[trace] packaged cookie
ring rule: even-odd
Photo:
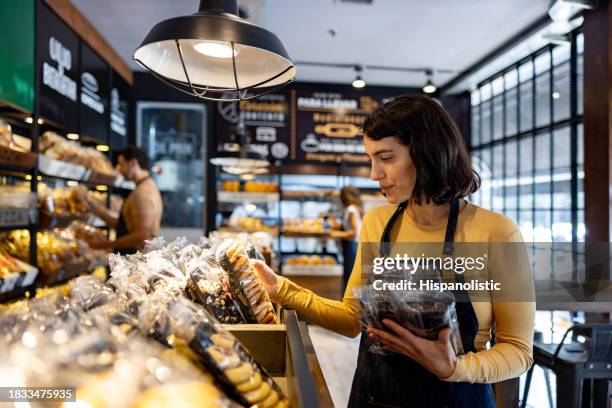
[[[267,293],[251,263],[246,248],[246,242],[239,240],[235,240],[220,246],[217,250],[217,259],[222,268],[227,272],[229,279],[231,289],[239,303],[242,311],[249,323],[258,323],[269,324],[278,323],[278,319],[275,312],[271,301]]]

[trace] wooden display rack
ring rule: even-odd
[[[326,384],[320,367],[305,323],[299,321],[296,312],[292,310],[282,310],[282,323],[269,325],[263,324],[250,324],[222,325],[228,330],[247,348],[255,360],[259,362],[274,379],[289,398],[292,407],[308,408],[313,407],[333,407],[333,403]]]

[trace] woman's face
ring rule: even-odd
[[[410,155],[409,148],[400,142],[398,138],[394,137],[386,137],[377,141],[371,139],[365,135],[364,140],[365,150],[371,161],[371,171],[370,178],[379,183],[381,191],[389,202],[393,204],[398,204],[410,198],[416,182],[416,169]]]

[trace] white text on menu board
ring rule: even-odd
[[[57,69],[46,62],[43,63],[43,84],[71,100],[76,102],[77,94],[77,86],[75,81],[65,75],[64,70],[68,71],[71,69],[72,57],[71,51],[52,36],[49,40],[49,55],[52,60],[58,63]]]

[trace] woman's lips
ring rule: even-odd
[[[384,194],[388,194],[391,190],[393,187],[394,186],[389,186],[387,187],[382,187],[380,188],[382,193]]]

